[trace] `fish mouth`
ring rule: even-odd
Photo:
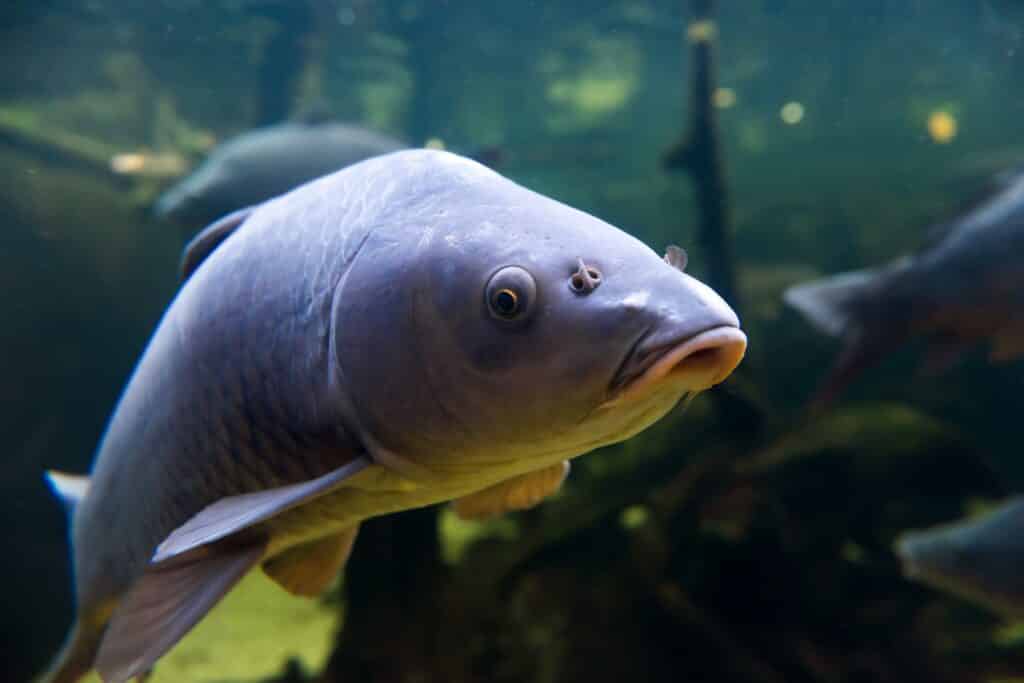
[[[720,383],[732,373],[744,357],[747,344],[747,337],[739,328],[732,325],[720,325],[697,333],[656,342],[646,335],[635,344],[612,384],[613,401],[617,402],[647,393],[654,387],[670,383],[686,393],[694,394]]]
[[[919,580],[924,576],[924,568],[918,563],[917,549],[912,537],[903,536],[897,539],[893,544],[892,551],[900,560],[902,573],[905,578]]]

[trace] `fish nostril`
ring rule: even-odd
[[[601,282],[601,274],[598,269],[586,265],[581,258],[578,261],[578,268],[570,277],[569,286],[572,291],[577,294],[588,294],[598,287]]]

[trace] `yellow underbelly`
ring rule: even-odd
[[[267,556],[271,557],[292,546],[350,528],[369,518],[445,502],[479,490],[507,478],[506,473],[489,473],[488,477],[478,473],[472,476],[447,477],[424,483],[414,482],[390,470],[374,464],[332,492],[283,513],[265,522],[263,526],[270,539]]]

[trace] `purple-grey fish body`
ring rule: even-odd
[[[165,192],[154,207],[158,216],[179,222],[202,226],[233,211],[256,205],[286,192],[306,182],[366,159],[409,147],[405,142],[360,126],[321,119],[289,121],[245,132],[217,145],[195,171]]]
[[[996,362],[1012,360],[1024,354],[1024,264],[1018,256],[1024,252],[1024,169],[1002,176],[996,191],[961,216],[942,226],[943,238],[928,249],[875,270],[846,273],[791,288],[784,295],[785,301],[823,332],[843,339],[845,349],[820,387],[815,402],[821,405],[835,397],[856,374],[913,338],[924,337],[932,343],[924,367],[935,373],[952,364],[965,350],[983,341],[991,341],[990,358]]]
[[[362,519],[454,499],[459,515],[478,517],[531,506],[560,487],[572,457],[631,436],[665,415],[682,397],[708,388],[732,373],[747,345],[734,313],[713,291],[663,260],[636,239],[597,219],[525,189],[470,160],[444,152],[412,149],[363,162],[212,225],[192,242],[183,263],[187,279],[167,311],[133,373],[101,442],[90,480],[52,473],[54,487],[71,503],[78,620],[48,680],[68,683],[95,667],[106,681],[123,681],[147,671],[251,568],[260,564],[270,577],[294,594],[316,595],[327,587],[345,563]]]
[[[944,590],[987,607],[999,614],[1016,619],[1024,617],[1024,574],[1020,571],[1024,560],[1024,497],[1014,497],[983,516],[922,531],[907,532],[896,542],[895,551],[902,561],[907,577]]]

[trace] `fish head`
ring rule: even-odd
[[[391,337],[374,342],[374,352],[356,348],[361,332],[338,330],[342,354],[360,354],[339,359],[360,413],[371,422],[377,441],[424,466],[470,468],[494,463],[558,461],[632,436],[665,415],[685,396],[702,391],[725,379],[742,359],[747,342],[735,313],[713,290],[681,270],[677,253],[672,264],[634,237],[594,217],[520,187],[486,169],[486,178],[499,179],[461,195],[462,205],[417,212],[426,226],[419,229],[419,240],[400,268],[390,270],[371,256],[351,276],[372,281],[374,329],[391,331]],[[361,317],[342,314],[340,320]]]
[[[228,188],[229,178],[215,161],[208,160],[191,174],[161,194],[153,208],[154,215],[159,219],[177,223],[205,222],[216,216],[227,213],[233,208],[242,208],[226,205],[222,206],[218,205],[217,199],[225,194]]]
[[[267,144],[267,140],[274,141],[276,131],[272,130],[245,133],[213,148],[203,161],[188,175],[163,193],[153,207],[153,213],[159,219],[180,224],[206,224],[231,212],[271,198],[281,192],[268,190],[266,177],[273,176],[280,164],[272,158],[282,145],[275,147]],[[269,147],[269,151],[259,154],[263,149]]]
[[[1019,559],[1024,553],[1024,498],[1014,497],[991,512],[981,516],[923,530],[907,532],[896,539],[892,549],[901,562],[905,577],[926,584],[988,607],[997,612],[1019,618],[1024,614],[1024,582],[1019,571]]]

